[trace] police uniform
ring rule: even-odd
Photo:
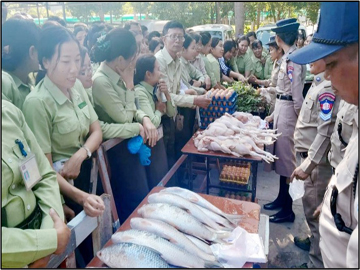
[[[333,131],[340,100],[334,96],[334,92],[331,87],[331,82],[324,79],[324,72],[316,75],[314,81],[305,98],[299,115],[294,134],[295,146],[295,151],[301,155],[301,163],[300,168],[310,176],[304,182],[305,189],[305,193],[302,199],[304,211],[308,225],[311,231],[309,258],[314,268],[322,268],[323,266],[319,244],[320,235],[319,234],[319,224],[317,218],[313,217],[314,212],[321,203],[328,183],[331,177],[331,167],[326,158],[326,155],[330,146],[330,137]]]
[[[354,181],[358,182],[358,174],[356,177],[356,167],[358,167],[358,111],[354,113],[353,126],[353,134],[350,140],[343,159],[335,169],[335,173],[332,177],[325,193],[319,223],[320,237],[320,246],[323,260],[325,268],[339,268],[343,269],[349,267],[358,268],[357,234],[358,220],[358,185]],[[354,231],[339,231],[335,223],[332,211],[335,213],[340,214],[345,226]],[[335,201],[336,211],[331,205],[331,201]],[[335,188],[338,194],[336,200],[334,196]]]
[[[20,109],[22,109],[23,104],[27,95],[30,93],[33,88],[33,82],[32,82],[29,77],[29,83],[27,84],[23,83],[17,76],[12,73],[9,73],[2,71],[2,93],[6,98],[6,99],[12,103],[17,107]]]
[[[357,106],[350,104],[343,100],[341,100],[340,103],[336,121],[335,126],[333,132],[331,136],[331,146],[330,150],[328,154],[328,159],[332,167],[333,174],[335,169],[340,162],[343,158],[345,151],[346,146],[347,146],[349,141],[352,134],[353,129],[352,125],[355,112],[356,114]]]
[[[114,123],[126,125],[126,129],[133,132],[133,136],[139,135],[140,129],[139,123],[142,123],[143,118],[148,116],[143,111],[138,108],[139,105],[134,90],[127,89],[125,84],[120,75],[113,70],[103,61],[93,77],[93,84],[92,89],[95,106],[95,110],[98,114],[100,120],[109,123]],[[141,165],[138,155],[131,154],[127,148],[129,139],[126,139],[119,144],[108,151],[107,154],[111,170],[111,184],[120,221],[124,222],[150,191],[148,185],[145,168]],[[134,119],[137,123],[133,123]]]
[[[294,144],[294,134],[295,126],[303,101],[302,91],[305,77],[305,67],[294,63],[287,58],[297,49],[294,43],[283,56],[278,75],[276,90],[277,97],[273,114],[274,128],[277,132],[282,134],[277,140],[274,145],[274,153],[278,158],[273,165],[276,173],[280,175],[280,185],[279,194],[277,198],[274,202],[264,205],[264,208],[272,210],[281,205],[282,209],[276,214],[270,216],[270,221],[275,223],[294,220],[295,216],[292,210],[292,200],[288,192],[289,186],[286,182],[296,167],[296,162]],[[277,28],[273,29],[274,32],[284,32],[297,31],[299,23],[296,23],[296,19],[285,19],[277,22]]]
[[[358,110],[355,111],[353,122],[353,132],[345,151],[344,157],[337,166],[333,175],[325,192],[319,221],[320,243],[320,247],[323,261],[325,268],[345,268],[350,267],[359,268],[358,261],[358,177],[359,170],[358,151]],[[311,43],[291,56],[291,60],[300,64],[304,64],[311,63],[335,53],[349,45],[358,43],[359,33],[358,25],[359,17],[358,11],[359,7],[359,2],[323,2],[320,7],[320,13],[317,31],[314,35]],[[344,77],[343,80],[350,80],[355,78]],[[351,91],[345,89],[342,91]],[[342,76],[338,74],[335,76]]]
[[[2,268],[20,268],[29,264],[54,252],[57,248],[57,234],[52,219],[49,214],[50,207],[54,209],[63,221],[64,217],[56,175],[38,144],[36,138],[29,128],[21,111],[9,102],[3,100],[2,103]],[[32,153],[35,155],[41,179],[33,188],[28,191],[26,189],[20,172],[19,165],[25,158],[15,140],[19,140],[24,147],[27,156]]]

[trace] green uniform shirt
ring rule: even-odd
[[[267,57],[269,54],[268,50],[266,50],[263,46],[262,57]],[[253,51],[251,48],[251,46],[249,46],[247,50],[247,53],[249,53],[250,57],[254,56]]]
[[[77,80],[73,88],[70,89],[71,100],[69,100],[53,82],[46,76],[45,77],[28,96],[25,101],[23,110],[27,123],[35,135],[38,141],[40,146],[45,154],[51,153],[53,162],[66,158],[70,158],[74,153],[80,149],[85,142],[89,132],[90,125],[98,119],[96,114],[80,81]]]
[[[215,76],[210,63],[208,59],[205,55],[201,54],[200,54],[204,62],[206,71],[211,80],[211,86],[214,87],[217,83]]]
[[[57,236],[56,231],[53,227],[53,221],[49,214],[50,207],[54,209],[63,220],[64,218],[59,189],[56,176],[38,143],[34,135],[29,128],[21,111],[8,101],[3,100],[2,105],[2,208],[6,209],[6,214],[8,227],[2,227],[2,268],[20,268],[25,266],[34,261],[53,253],[57,247]],[[20,173],[19,163],[23,158],[18,145],[14,142],[17,139],[21,140],[24,145],[24,150],[28,153],[34,153],[36,158],[39,170],[42,178],[30,191],[27,192]],[[39,230],[24,230],[13,228],[30,216],[38,203],[42,213],[42,222]]]
[[[211,53],[206,56],[210,64],[210,66],[216,80],[216,82],[220,83],[221,76],[220,65],[217,58],[216,59]]]
[[[231,70],[237,73],[239,73],[238,68],[236,63],[236,59],[237,58],[233,57],[229,60],[225,60],[225,64],[229,67],[230,67]]]
[[[93,77],[93,86],[92,86],[95,109],[99,117],[99,119],[107,123],[111,123],[126,124],[126,129],[132,133],[132,137],[138,135],[140,131],[139,123],[142,123],[143,117],[147,116],[144,112],[135,107],[135,91],[127,90],[125,84],[119,75],[104,62],[103,61]],[[137,123],[133,123],[135,119]]]
[[[191,63],[182,57],[180,58],[181,66],[181,78],[183,82],[189,89],[193,89],[200,95],[205,93],[206,91],[205,89],[198,87],[192,86],[190,83],[191,80],[197,80],[201,82],[202,83],[204,83],[205,79],[205,78],[201,72],[202,71],[197,70]]]
[[[271,59],[271,57],[267,57],[265,64],[264,71],[264,79],[270,79],[271,77],[274,63]]]
[[[134,125],[139,125],[136,123],[129,124],[107,123],[100,120],[99,121],[100,125],[103,135],[103,139],[106,140],[114,138],[119,138],[126,139],[131,138],[139,134],[137,134],[133,132],[133,128],[130,127]],[[92,93],[92,88],[87,88],[89,89],[85,89],[88,95],[89,99],[92,104],[93,108],[94,107],[94,103]]]
[[[263,80],[264,78],[264,67],[259,59],[254,56],[252,56],[251,61],[252,59],[253,67],[252,74],[254,74],[258,79]]]
[[[143,81],[141,82],[135,86],[136,95],[138,96],[140,109],[146,113],[156,128],[161,124],[161,118],[163,114],[162,112],[158,111],[155,107],[155,103],[153,99],[153,93],[154,87],[147,83]],[[172,103],[171,101],[167,101],[166,104],[166,113],[169,117],[173,117],[175,114],[175,108]]]
[[[195,95],[185,95],[187,94],[181,95],[180,92],[181,68],[180,58],[173,59],[168,52],[165,47],[162,50],[158,51],[155,55],[160,66],[160,70],[164,75],[164,79],[168,87],[172,101],[175,106],[192,108],[194,104]]]
[[[3,71],[2,72],[2,92],[5,97],[12,103],[17,107],[21,110],[26,97],[30,92],[33,87],[33,83],[32,83],[29,78],[29,84],[27,85],[22,82],[18,77],[11,73],[7,73]]]
[[[245,72],[248,71],[250,71],[251,72],[253,67],[252,64],[252,62],[250,54],[247,52],[243,55],[238,55],[235,60],[237,68],[238,68],[238,72],[245,76]]]
[[[310,71],[310,65],[308,64],[306,64],[306,74],[305,81],[308,82],[312,82],[314,79],[314,74],[311,74]]]

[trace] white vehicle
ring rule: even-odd
[[[219,38],[224,41],[230,39],[234,38],[234,30],[231,26],[223,24],[208,24],[204,25],[200,25],[191,27],[186,30],[192,30],[197,33],[204,32],[209,32],[213,38],[215,37]]]

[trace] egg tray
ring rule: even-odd
[[[216,98],[214,95],[213,100],[218,101],[229,101],[233,100],[232,101],[236,99],[237,95],[238,94],[234,91],[232,95],[227,99],[225,98],[227,97],[222,98],[220,97]]]
[[[232,162],[230,163],[224,164],[219,179],[221,183],[234,184],[243,185],[247,185],[250,177],[251,171],[251,164],[246,162],[240,162],[236,163]],[[223,176],[224,174],[228,174],[231,173],[235,173],[235,177],[239,177],[241,179],[230,179]],[[241,178],[238,176],[242,176]],[[232,171],[237,170],[234,172]]]

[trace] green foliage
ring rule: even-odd
[[[246,83],[238,82],[232,83],[232,87],[237,94],[238,94],[237,101],[237,111],[253,113],[251,112],[258,112],[260,107],[261,108],[265,108],[265,104],[262,97],[256,93],[256,91],[250,84]]]
[[[306,8],[305,6],[306,15],[313,24],[317,23],[318,11],[320,7],[320,3],[318,2],[306,2]]]

